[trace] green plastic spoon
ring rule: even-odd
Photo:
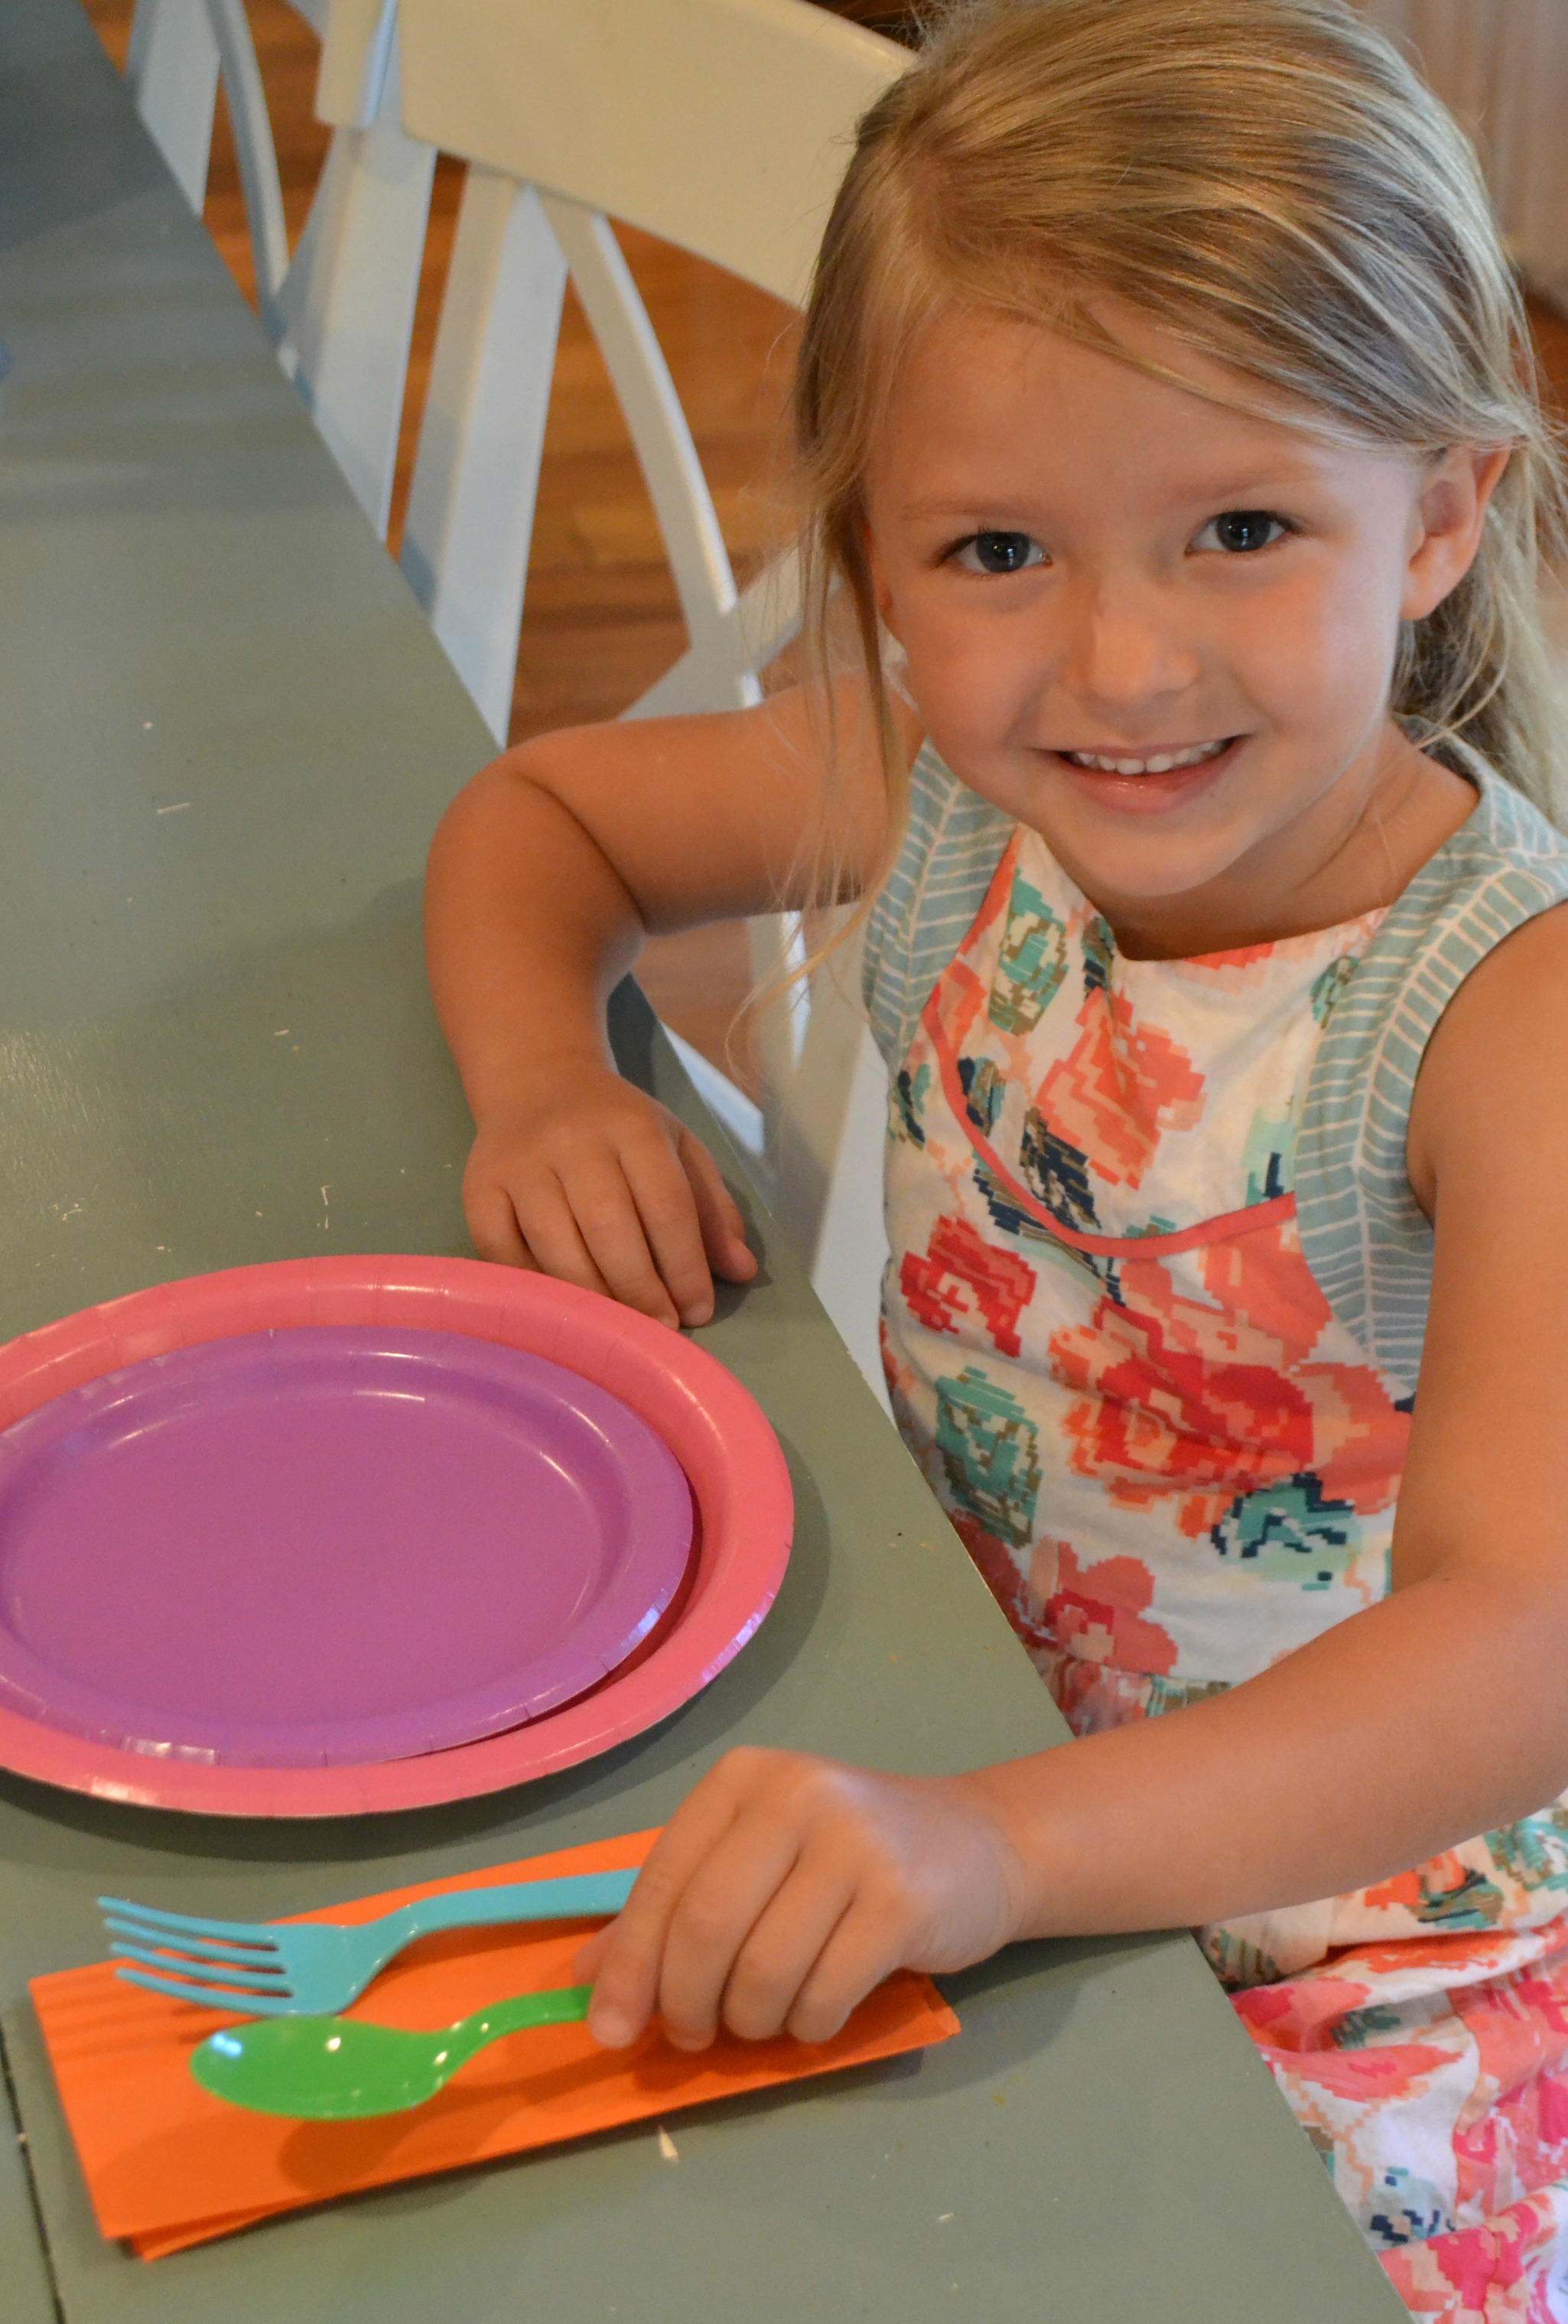
[[[411,2032],[334,2015],[271,2017],[254,2021],[208,2036],[190,2056],[190,2072],[206,2089],[231,2104],[255,2111],[294,2117],[331,2120],[374,2116],[417,2107],[431,2098],[480,2049],[524,2028],[586,2018],[594,1988],[581,1986],[532,1992],[508,1998],[434,2032]]]

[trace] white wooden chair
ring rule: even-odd
[[[689,638],[687,651],[627,715],[746,706],[760,699],[759,674],[799,621],[793,561],[784,560],[740,594],[677,392],[608,217],[622,218],[798,304],[857,115],[908,60],[894,45],[796,0],[291,0],[324,36],[317,110],[335,134],[308,226],[290,263],[270,132],[241,0],[140,0],[129,69],[145,117],[193,203],[200,205],[218,72],[235,123],[264,324],[372,521],[384,536],[431,174],[438,150],[469,163],[415,461],[401,559],[407,578],[498,742],[506,740],[545,420],[565,281],[569,273],[615,385],[659,523]],[[880,1207],[886,1076],[860,1012],[852,963],[835,962],[806,994],[762,1019],[762,1111],[686,1044],[676,1044],[705,1097],[753,1157],[828,1309],[879,1395],[876,1286],[886,1248]],[[751,925],[753,964],[762,975],[800,953],[798,924],[779,916]]]
[[[406,135],[398,118],[395,17],[379,0],[289,0],[295,11],[326,42],[320,87],[337,125],[304,233],[291,262],[272,128],[243,0],[137,0],[125,70],[143,117],[194,208],[203,205],[217,89],[221,73],[240,163],[263,324],[367,515],[383,538],[389,512],[411,330],[436,154],[431,147]]]

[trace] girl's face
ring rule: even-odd
[[[999,317],[954,312],[929,327],[900,380],[868,482],[869,542],[881,610],[909,657],[905,680],[939,752],[969,786],[1039,833],[1131,949],[1213,949],[1250,934],[1331,924],[1379,900],[1388,861],[1364,893],[1384,825],[1413,812],[1458,824],[1471,800],[1467,788],[1406,742],[1387,708],[1399,622],[1429,613],[1468,568],[1504,452],[1456,451],[1425,465],[1404,454],[1330,445],[1284,423],[1238,412],[1038,327]],[[1103,310],[1123,343],[1199,384],[1234,393],[1242,383],[1134,314]]]

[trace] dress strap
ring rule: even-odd
[[[914,1038],[923,1009],[937,980],[957,953],[982,903],[1015,826],[1013,820],[963,786],[928,743],[922,747],[911,770],[908,820],[897,858],[868,916],[862,980],[871,1028],[890,1072],[897,1072]]]
[[[1443,1010],[1467,975],[1510,932],[1568,897],[1568,842],[1533,805],[1490,770],[1475,767],[1481,798],[1464,825],[1429,859],[1396,901],[1332,1010],[1307,1084],[1296,1153],[1297,1218],[1303,1250],[1329,1305],[1387,1374],[1414,1390],[1429,1304],[1434,1234],[1409,1186],[1405,1149],[1414,1089],[1425,1048]]]

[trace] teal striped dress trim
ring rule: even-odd
[[[1416,1387],[1429,1299],[1434,1236],[1409,1188],[1404,1152],[1416,1079],[1427,1040],[1462,979],[1512,930],[1568,897],[1568,841],[1523,797],[1479,763],[1473,770],[1480,796],[1472,815],[1417,873],[1390,909],[1332,1011],[1307,1081],[1296,1157],[1296,1214],[1305,1254],[1329,1305],[1385,1372],[1408,1393]],[[909,820],[897,860],[868,917],[863,972],[867,1015],[890,1073],[901,1066],[928,997],[972,926],[1014,827],[1012,820],[964,788],[927,744],[912,769]]]
[[[1427,1041],[1462,981],[1508,934],[1568,897],[1568,842],[1534,806],[1489,770],[1474,766],[1481,797],[1468,820],[1424,865],[1393,905],[1333,1010],[1308,1078],[1296,1151],[1297,1219],[1304,1251],[1330,1306],[1387,1373],[1410,1391],[1416,1383],[1430,1292],[1434,1233],[1409,1189],[1405,1146],[1416,1080]]]
[[[962,785],[929,744],[923,745],[911,770],[908,820],[899,854],[868,916],[862,959],[862,987],[872,1031],[892,1074],[900,1067],[936,982],[954,959],[979,909],[1015,826],[1012,819]]]

